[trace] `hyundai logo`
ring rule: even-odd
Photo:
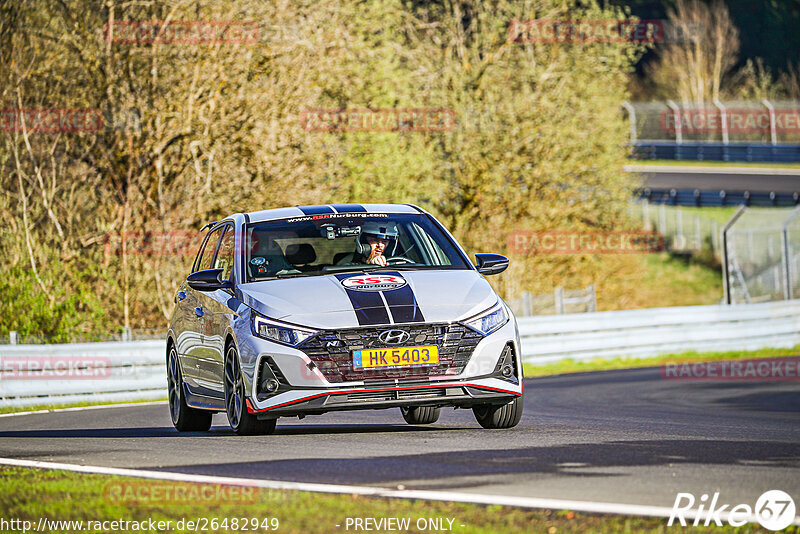
[[[399,344],[403,343],[409,339],[411,335],[407,332],[402,330],[398,330],[388,330],[381,333],[378,337],[380,341],[386,344]]]

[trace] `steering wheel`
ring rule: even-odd
[[[405,263],[416,263],[416,262],[406,257],[402,256],[396,256],[388,258],[387,259],[387,264],[390,265],[395,265]]]

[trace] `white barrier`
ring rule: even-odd
[[[753,350],[767,347],[788,348],[800,344],[800,300],[729,306],[722,305],[677,307],[518,318],[523,359],[527,363],[548,363],[565,359],[585,360],[621,356],[641,357],[690,351],[716,351]]]
[[[32,406],[44,404],[67,404],[83,402],[106,402],[165,398],[167,389],[165,360],[166,350],[165,341],[150,341],[86,343],[50,345],[0,345],[0,406]]]
[[[791,347],[800,344],[800,300],[728,306],[723,305],[680,307],[529,317],[518,318],[524,362],[536,364],[569,359],[581,360],[619,356],[649,356],[690,351],[752,350],[767,347]],[[165,341],[137,341],[54,345],[0,345],[0,406],[25,406],[164,398],[166,394]],[[76,362],[76,369],[64,369],[64,362]]]

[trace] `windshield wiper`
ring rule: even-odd
[[[370,272],[382,269],[388,269],[392,270],[395,266],[365,265],[352,265],[330,266],[324,267],[320,274],[325,274],[333,272],[339,273],[352,271],[355,272]]]
[[[257,277],[253,277],[249,280],[252,282],[272,280],[288,278],[300,277],[309,275],[309,273],[283,273],[279,274]]]

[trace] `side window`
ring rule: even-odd
[[[196,263],[194,271],[206,270],[211,268],[215,250],[221,234],[224,227],[221,227],[209,233],[205,243]]]
[[[232,226],[229,225],[225,227],[223,236],[220,242],[219,250],[214,263],[214,268],[223,268],[222,279],[228,281],[231,277],[231,273],[233,268],[235,233]]]
[[[423,258],[423,262],[433,265],[447,266],[453,264],[435,240],[421,227],[414,222],[409,229],[414,237],[416,242],[420,244],[421,249],[420,254]],[[411,259],[415,259],[411,255]]]

